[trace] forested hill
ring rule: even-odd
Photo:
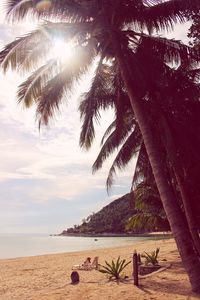
[[[115,200],[103,208],[98,212],[91,215],[86,219],[85,219],[81,225],[76,225],[72,228],[68,228],[68,229],[63,231],[61,235],[70,234],[91,234],[114,233],[125,233],[125,224],[128,219],[135,213],[134,206],[133,193],[129,193]]]

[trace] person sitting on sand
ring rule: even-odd
[[[83,264],[81,265],[84,267],[90,266],[91,264],[91,257],[87,257]]]
[[[98,257],[95,257],[93,262],[91,262],[91,257],[87,257],[83,264],[79,265],[74,265],[72,268],[72,270],[88,270],[97,269],[98,265]]]

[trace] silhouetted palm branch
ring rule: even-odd
[[[19,102],[23,102],[26,108],[30,107],[35,101],[37,103],[43,92],[43,91],[49,80],[53,78],[60,70],[57,60],[53,59],[48,62],[44,65],[38,69],[24,82],[19,86],[17,97]]]
[[[55,18],[59,18],[66,19],[72,21],[83,21],[87,20],[90,16],[87,11],[86,5],[80,5],[80,1],[66,0],[65,1],[61,0],[51,0],[49,6],[44,9],[40,8],[39,1],[25,0],[7,0],[7,11],[8,17],[14,20],[19,20],[25,18],[29,13],[39,18],[51,17]]]
[[[58,23],[48,22],[38,27],[39,28],[24,36],[17,39],[6,46],[0,53],[0,62],[1,66],[5,72],[6,72],[10,66],[14,70],[31,71],[36,68],[38,64],[45,61],[50,54],[51,56],[50,49],[55,45],[55,41],[59,36],[63,41],[67,42],[73,39],[74,43],[74,47],[79,43],[81,44],[84,40],[83,36],[87,33],[87,29],[85,32],[84,25],[67,23]]]
[[[140,150],[142,139],[141,134],[137,125],[134,130],[127,139],[122,146],[114,160],[110,169],[108,175],[106,182],[107,190],[109,190],[113,183],[115,174],[116,174],[116,167],[120,170],[124,169],[133,157],[137,155]]]
[[[131,131],[135,131],[135,120],[132,118],[127,125],[128,126],[123,126],[120,131],[116,128],[115,129],[108,137],[104,143],[98,156],[94,164],[93,165],[93,172],[95,172],[101,168],[103,163],[121,144],[123,144],[127,137],[128,136],[133,132]],[[115,123],[116,125],[116,121],[115,119]]]
[[[76,60],[72,65],[68,65],[63,68],[56,76],[49,80],[46,86],[42,90],[38,100],[37,115],[39,122],[39,127],[43,124],[47,125],[49,121],[54,115],[55,111],[59,109],[60,103],[63,99],[64,93],[70,92],[72,88],[74,83],[78,81],[81,77],[87,71],[94,59],[96,54],[94,49],[93,44],[89,44],[84,47],[80,47],[77,50],[79,59]]]

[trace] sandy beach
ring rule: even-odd
[[[19,300],[30,299],[38,300],[49,299],[61,300],[68,299],[76,299],[80,300],[93,299],[114,299],[118,299],[129,300],[133,299],[142,300],[152,300],[157,299],[161,300],[176,299],[180,300],[185,299],[200,299],[196,294],[192,293],[187,276],[182,267],[179,255],[174,242],[171,238],[170,240],[140,242],[132,246],[128,246],[109,249],[101,249],[88,251],[40,256],[20,258],[14,259],[0,260],[0,299],[5,300],[15,299]],[[130,260],[132,254],[135,249],[139,252],[155,250],[156,247],[160,247],[160,253],[159,258],[161,262],[166,259],[166,264],[171,263],[171,267],[162,272],[150,276],[146,278],[140,279],[140,287],[134,287],[132,277],[132,263],[126,268],[125,273],[129,277],[126,282],[121,282],[109,281],[106,275],[95,270],[89,271],[79,271],[80,279],[80,283],[76,285],[71,285],[70,275],[72,266],[83,262],[87,256],[93,257],[98,255],[99,259],[99,263],[104,264],[104,260],[116,259],[119,255],[123,258]]]

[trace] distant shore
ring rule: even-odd
[[[129,300],[161,300],[186,300],[184,299],[196,300],[198,296],[191,292],[188,278],[181,264],[180,259],[175,243],[173,239],[167,240],[155,240],[138,242],[130,246],[119,247],[78,252],[29,257],[14,259],[0,260],[0,267],[1,271],[0,276],[0,300],[28,300],[69,300],[73,299],[88,300],[94,300],[98,299],[105,300],[114,300],[118,299]],[[158,247],[160,248],[159,259],[161,262],[173,265],[169,269],[146,278],[139,281],[140,287],[138,288],[133,285],[132,274],[132,264],[128,265],[125,271],[128,278],[125,282],[121,282],[109,281],[107,276],[95,270],[91,271],[79,271],[80,281],[79,285],[70,285],[70,275],[72,271],[72,265],[81,264],[88,256],[92,257],[99,256],[99,264],[104,264],[105,260],[110,261],[117,258],[119,256],[127,261],[131,260],[132,254],[135,249],[140,253],[144,251],[150,252]]]
[[[52,234],[49,236],[62,236],[87,237],[124,237],[150,237],[155,236],[159,238],[159,237],[172,238],[173,236],[171,232],[152,232],[150,233],[142,233],[138,234],[130,233],[68,233]]]

